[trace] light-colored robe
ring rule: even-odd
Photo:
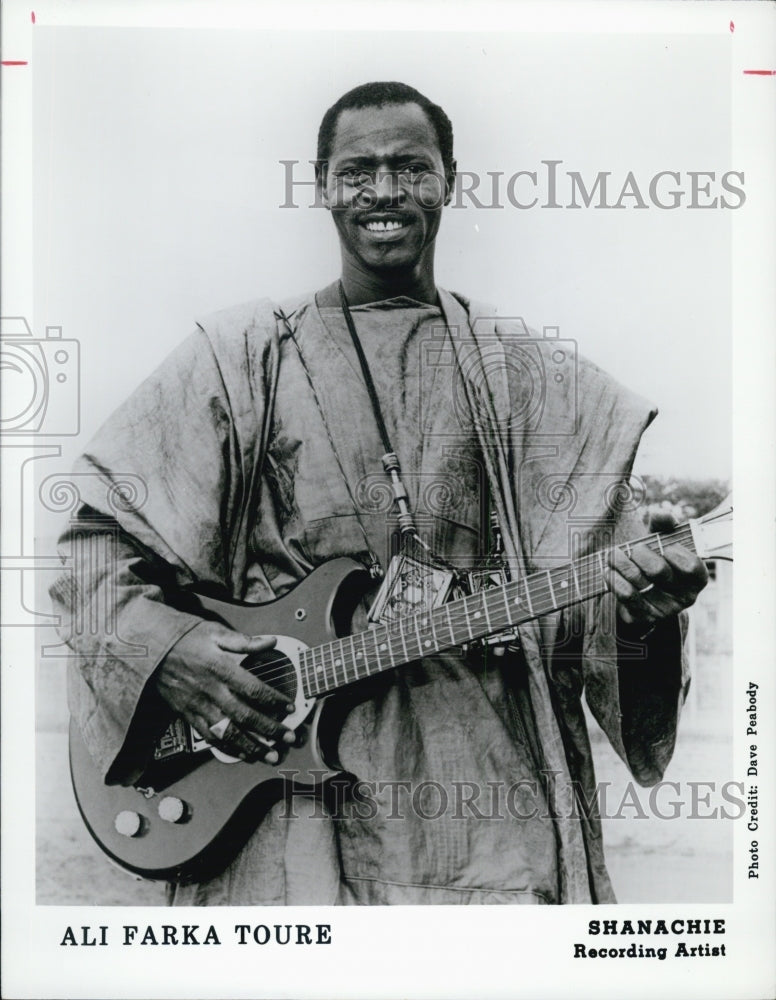
[[[280,596],[323,561],[341,555],[365,558],[362,525],[385,567],[390,517],[380,459],[383,449],[341,311],[309,299],[281,308],[265,300],[211,316],[111,418],[80,462],[84,519],[95,510],[117,518],[120,534],[111,564],[77,582],[65,575],[52,592],[66,623],[73,601],[116,601],[116,634],[80,635],[69,687],[71,708],[107,781],[136,780],[165,714],[149,679],[173,644],[199,621],[165,603],[165,593],[201,581],[221,585],[236,599],[261,602]],[[639,782],[656,782],[670,758],[686,677],[677,622],[669,622],[649,644],[647,659],[618,665],[612,597],[608,596],[520,628],[521,649],[503,657],[454,651],[413,663],[362,685],[341,701],[340,760],[360,778],[389,786],[378,798],[377,815],[365,819],[347,802],[336,818],[304,818],[305,801],[295,803],[300,817],[289,821],[281,804],[272,809],[232,864],[207,884],[175,887],[170,896],[178,903],[605,902],[614,898],[605,868],[599,822],[579,805],[595,788],[590,747],[580,699],[583,688],[594,715]],[[448,330],[440,309],[400,298],[353,309],[421,531],[439,555],[468,566],[484,551],[488,504],[497,510],[513,572],[550,567],[613,540],[645,533],[624,485],[642,432],[655,412],[573,351],[574,344],[529,335],[519,323],[493,321],[486,310],[441,291]],[[453,796],[464,785],[526,789],[521,816],[538,806],[532,819],[517,818],[502,806],[498,819],[456,815],[452,805],[441,818],[422,818],[405,795],[400,821],[391,817],[399,784],[440,783]],[[143,477],[147,494],[140,505],[107,510],[104,487],[127,474]],[[145,644],[148,655],[125,657],[126,643]]]

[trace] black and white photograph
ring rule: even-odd
[[[2,559],[4,995],[11,997],[352,997],[597,996],[764,997],[774,990],[774,900],[773,463],[774,11],[767,3],[661,3],[367,6],[9,3],[3,13]]]

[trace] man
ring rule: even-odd
[[[295,735],[282,724],[291,708],[285,696],[247,674],[240,662],[272,645],[183,611],[175,596],[188,585],[220,585],[235,599],[260,603],[281,596],[326,561],[344,554],[385,572],[395,541],[396,509],[379,502],[389,481],[380,458],[388,451],[398,456],[400,523],[437,566],[475,567],[494,545],[483,529],[492,511],[504,563],[517,575],[570,559],[570,531],[561,495],[574,496],[579,542],[590,553],[607,543],[606,595],[526,624],[498,650],[475,644],[413,661],[333,697],[340,764],[374,790],[369,811],[347,796],[323,819],[307,799],[274,805],[227,868],[204,883],[169,888],[174,903],[552,903],[613,901],[591,798],[595,780],[580,699],[582,688],[597,719],[639,782],[657,782],[672,753],[678,709],[685,687],[679,616],[706,582],[704,565],[684,547],[613,549],[611,539],[642,535],[637,519],[619,510],[615,495],[629,474],[640,435],[655,413],[582,358],[550,379],[558,352],[469,302],[436,288],[434,244],[455,177],[452,128],[443,111],[409,86],[382,82],[355,88],[328,110],[319,132],[317,185],[337,228],[342,254],[341,282],[283,308],[262,300],[209,318],[113,416],[81,461],[87,485],[80,521],[111,514],[119,539],[109,560],[75,586],[64,577],[53,591],[65,622],[76,602],[114,601],[116,633],[70,639],[80,656],[70,684],[71,709],[107,783],[137,782],[164,727],[176,713],[229,755],[274,763]],[[103,500],[105,489],[127,472],[143,478],[146,502],[111,512]],[[126,657],[114,636],[147,647],[146,657]],[[436,811],[425,796],[434,789],[450,807]]]

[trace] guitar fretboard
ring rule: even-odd
[[[301,656],[301,667],[305,695],[310,698],[321,696],[351,683],[435,653],[507,630],[531,620],[602,594],[607,590],[604,578],[608,550],[601,550],[557,567],[532,573],[522,579],[449,602],[431,611],[422,612],[308,649]],[[680,544],[695,551],[690,524],[683,524],[669,534],[653,533],[617,547],[627,554],[637,545],[643,545],[661,554],[667,544]]]

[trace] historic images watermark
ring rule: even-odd
[[[413,781],[398,779],[364,780],[344,776],[327,782],[323,794],[309,786],[295,783],[301,772],[282,768],[277,771],[286,781],[283,816],[295,819],[299,800],[315,803],[311,815],[321,819],[349,817],[367,822],[372,820],[403,821],[412,817],[425,821],[452,820],[522,821],[536,819],[571,820],[592,817],[602,820],[739,820],[748,813],[745,783],[738,781],[693,780],[689,781],[660,781],[648,789],[641,788],[630,780],[623,786],[601,781],[588,793],[578,781],[572,781],[574,796],[560,809],[552,788],[560,772],[545,770],[539,771],[539,779],[499,780],[452,780],[446,783],[434,780]],[[322,780],[328,772],[320,771]]]
[[[745,171],[687,170],[663,169],[650,174],[604,170],[584,173],[568,168],[561,159],[543,159],[531,169],[484,171],[457,171],[448,207],[454,209],[556,209],[665,210],[740,209],[746,202]],[[347,200],[355,187],[364,208],[377,203],[383,183],[387,180],[411,190],[415,200],[429,210],[442,208],[448,195],[444,177],[431,171],[411,172],[402,168],[392,172],[360,170],[356,176],[334,179],[333,198]],[[281,159],[281,208],[324,208],[322,193],[314,177],[326,170],[326,162],[309,160]]]

